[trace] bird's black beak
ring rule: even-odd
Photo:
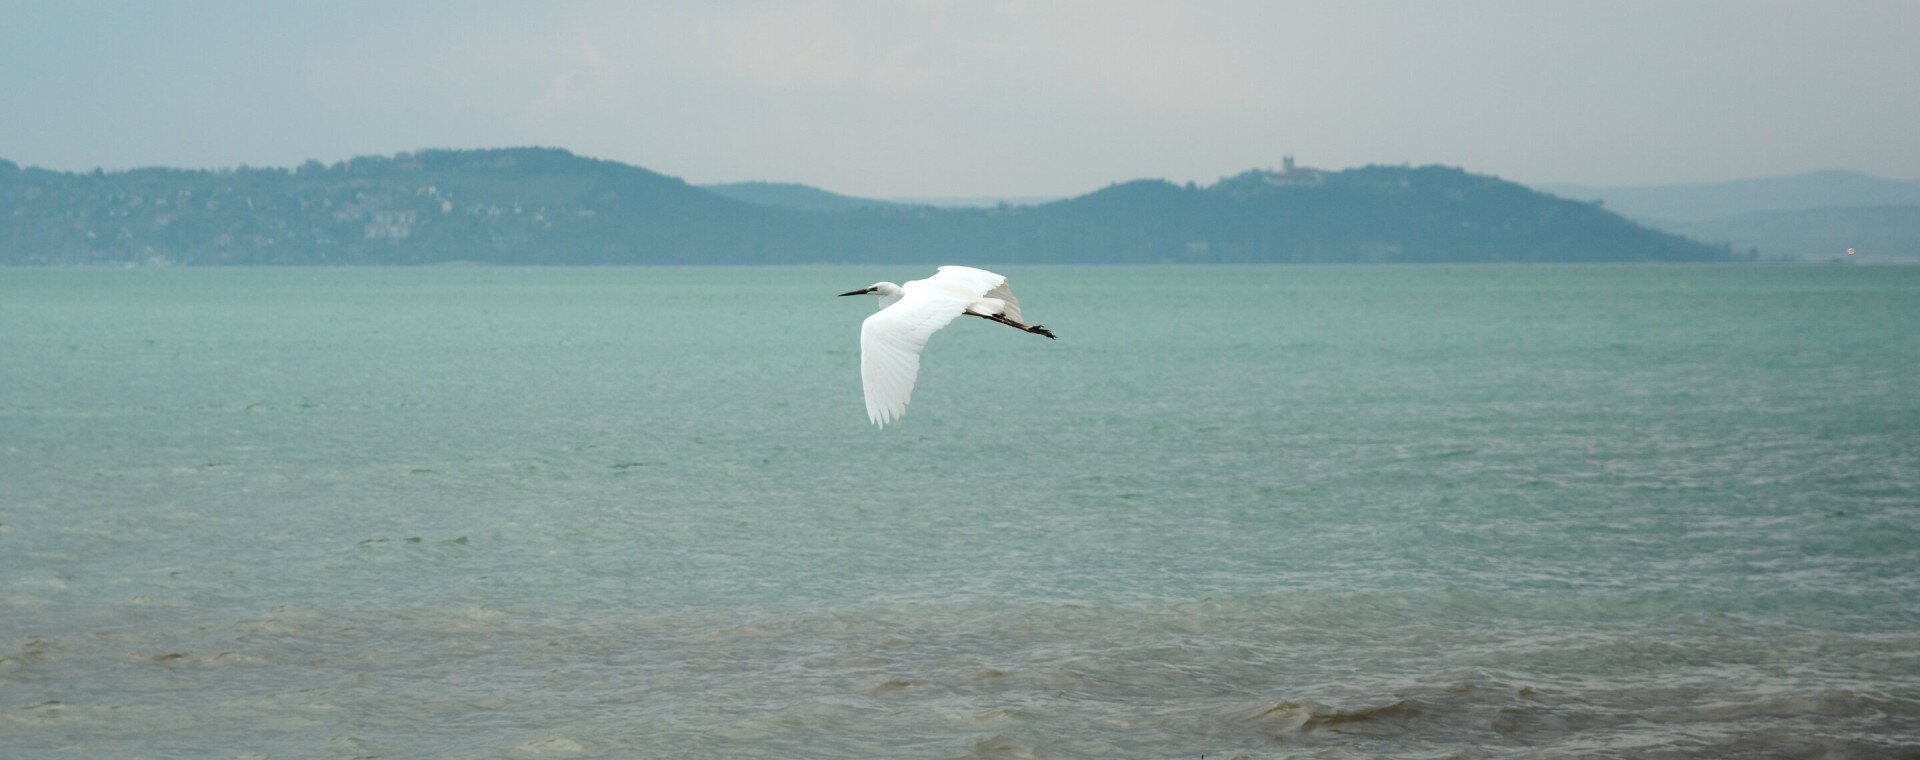
[[[873,292],[873,288],[869,287],[864,289],[857,290],[839,294],[838,294],[839,297],[869,294]]]

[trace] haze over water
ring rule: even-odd
[[[1920,267],[1009,267],[1027,315],[1061,335],[1051,342],[982,322],[957,324],[934,337],[906,420],[875,432],[860,405],[856,330],[873,303],[831,294],[931,268],[11,270],[0,276],[0,743],[8,757],[1148,757],[1909,756],[1920,749]]]

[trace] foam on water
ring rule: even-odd
[[[10,756],[718,757],[1513,756],[1549,755],[1879,757],[1920,751],[1920,270],[1723,267],[1274,268],[1019,269],[1024,305],[1063,336],[1054,343],[962,324],[936,338],[908,420],[876,434],[860,414],[853,333],[864,314],[831,294],[901,273],[867,269],[12,271],[0,283],[0,741]]]

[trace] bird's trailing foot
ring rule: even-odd
[[[997,314],[985,314],[969,311],[968,314],[1012,327],[1030,333],[1042,335],[1051,339],[1057,339],[1054,334],[1042,326],[1036,325],[1028,325]]]

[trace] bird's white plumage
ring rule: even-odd
[[[931,335],[968,311],[989,316],[1000,315],[1019,322],[1018,302],[1007,287],[1005,276],[970,267],[942,266],[933,277],[904,283],[897,301],[882,300],[882,308],[863,322],[861,332],[861,367],[865,401],[870,420],[880,428],[903,417],[917,379],[919,357]]]
[[[936,275],[928,279],[950,281],[971,291],[977,291],[975,298],[997,299],[1003,302],[1005,308],[997,313],[1017,322],[1022,321],[1017,300],[1013,295],[1004,276],[984,270],[962,266],[943,266],[938,268]]]

